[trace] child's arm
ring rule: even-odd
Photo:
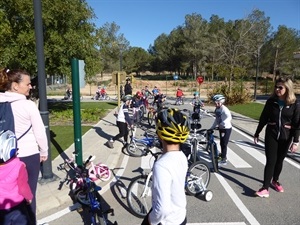
[[[23,164],[20,169],[19,172],[18,180],[17,181],[19,189],[19,194],[20,194],[25,198],[28,203],[32,203],[31,202],[33,198],[33,195],[29,186],[28,181],[28,174],[26,169],[25,164]]]

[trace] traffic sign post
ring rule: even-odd
[[[200,97],[200,92],[201,94],[200,89],[201,84],[205,81],[204,80],[203,76],[198,76],[196,79],[197,83],[198,81],[199,87],[199,99]]]

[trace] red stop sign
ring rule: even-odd
[[[204,80],[202,76],[198,76],[197,78],[197,82],[200,84],[203,83]]]

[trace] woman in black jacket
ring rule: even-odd
[[[282,185],[278,182],[280,173],[281,173],[283,165],[283,161],[287,154],[288,150],[294,152],[297,150],[299,141],[299,135],[300,107],[293,90],[293,82],[289,79],[280,78],[276,80],[273,94],[271,96],[267,101],[260,117],[258,125],[254,137],[254,143],[257,145],[259,134],[266,124],[265,141],[265,147],[266,163],[264,171],[263,187],[254,194],[260,197],[269,197],[269,193],[268,189],[271,183],[272,187],[278,192],[284,192]]]

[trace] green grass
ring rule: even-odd
[[[257,103],[248,103],[246,104],[241,104],[229,106],[228,107],[230,110],[243,115],[254,119],[259,120],[259,118],[263,109],[264,105],[265,104]]]
[[[49,119],[50,125],[51,157],[52,160],[58,156],[62,152],[68,148],[74,141],[73,111],[73,107],[72,102],[49,102],[48,106],[50,114]],[[91,124],[95,124],[101,119],[106,116],[108,112],[118,106],[116,102],[81,102],[80,106],[81,110],[81,127],[82,135],[84,135],[88,130],[92,128]]]

